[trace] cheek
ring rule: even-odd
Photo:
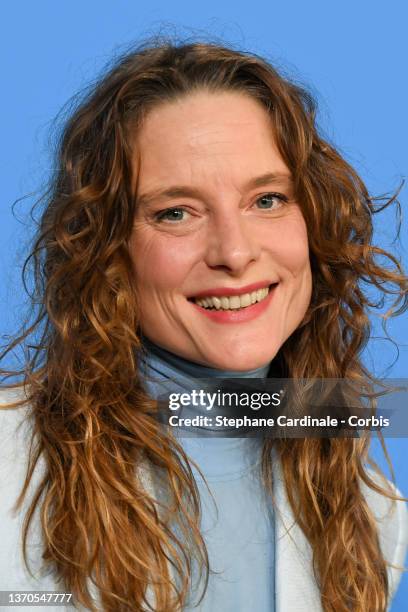
[[[310,266],[309,249],[307,232],[303,217],[299,214],[288,219],[274,228],[273,236],[269,236],[269,250],[273,256],[279,267],[282,274],[286,277],[295,277],[302,276],[310,272]]]
[[[299,215],[294,216],[282,225],[281,231],[275,234],[274,255],[275,260],[278,264],[278,268],[285,291],[286,297],[293,321],[297,325],[302,319],[310,303],[312,292],[312,275],[307,231],[305,223],[303,218],[299,210]]]
[[[175,239],[158,232],[144,230],[142,231],[135,231],[129,244],[129,250],[132,261],[136,286],[142,286],[153,292],[157,292],[180,288],[185,281],[194,259],[194,254],[188,244],[183,243],[183,249]]]
[[[309,254],[307,236],[298,235],[298,240],[293,242],[290,249],[287,250],[286,267],[290,284],[292,287],[292,301],[294,298],[297,307],[302,315],[310,302],[312,287],[312,275]]]
[[[284,264],[289,273],[295,277],[301,276],[310,270],[310,264],[308,244],[307,239],[303,241],[300,235],[298,240],[292,239],[290,243],[287,243],[286,249],[283,254]]]

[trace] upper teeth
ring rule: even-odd
[[[195,300],[196,304],[202,307],[206,308],[225,309],[223,310],[232,309],[237,309],[249,306],[264,299],[269,294],[269,287],[264,287],[266,288],[259,289],[250,293],[246,293],[238,296],[225,296],[221,297],[211,296]]]

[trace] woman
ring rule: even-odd
[[[318,133],[314,122],[315,106],[310,96],[258,57],[209,44],[158,44],[127,54],[93,87],[66,123],[59,146],[58,163],[32,254],[37,284],[33,301],[41,306],[33,325],[9,346],[8,350],[40,332],[23,371],[25,388],[4,391],[2,425],[4,433],[2,481],[2,589],[66,590],[86,609],[171,611],[179,609],[248,610],[386,611],[399,581],[398,565],[402,565],[407,541],[406,509],[402,501],[394,501],[394,514],[387,514],[393,500],[401,499],[394,489],[367,469],[369,438],[280,440],[232,444],[230,440],[177,438],[157,423],[157,398],[168,383],[188,390],[196,378],[223,377],[351,378],[365,389],[374,380],[361,363],[361,351],[371,333],[367,309],[373,305],[357,283],[363,279],[385,293],[395,293],[405,309],[407,281],[396,258],[371,244],[374,204],[358,175]],[[37,576],[30,578],[21,560],[20,531],[30,547],[27,552]],[[393,270],[375,260],[377,253],[390,259]],[[25,481],[25,461],[32,436],[31,461]],[[10,510],[24,482],[14,515]]]

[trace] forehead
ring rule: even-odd
[[[277,150],[271,118],[261,104],[247,95],[239,92],[222,92],[212,93],[200,91],[170,102],[163,103],[149,112],[134,141],[134,162],[138,169],[138,190],[156,188],[175,180],[190,183],[226,182],[241,179],[245,182],[253,176],[270,172],[288,174],[288,169]]]

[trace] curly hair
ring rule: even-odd
[[[198,560],[204,576],[208,578],[209,564],[205,544],[199,529],[200,500],[188,459],[176,441],[156,424],[154,402],[144,391],[138,368],[141,349],[139,316],[128,247],[136,203],[132,187],[135,178],[131,160],[134,148],[131,137],[152,108],[197,90],[242,92],[259,101],[269,113],[278,150],[293,176],[296,196],[307,224],[313,283],[311,302],[302,323],[277,353],[288,378],[349,378],[367,385],[376,381],[362,363],[361,353],[371,334],[368,309],[382,306],[363,293],[362,281],[396,297],[385,318],[401,313],[407,308],[407,279],[396,257],[373,244],[373,215],[380,209],[355,171],[320,133],[316,124],[316,103],[307,90],[281,74],[261,57],[214,44],[201,43],[183,44],[161,41],[125,53],[85,94],[67,120],[58,145],[57,163],[31,252],[24,266],[25,274],[31,264],[36,284],[32,299],[36,312],[33,322],[6,347],[3,356],[37,332],[39,337],[28,353],[22,371],[33,434],[26,479],[15,508],[20,508],[40,458],[45,461],[46,472],[32,499],[24,521],[23,546],[25,564],[29,525],[38,506],[43,532],[43,561],[80,603],[95,611],[87,579],[91,579],[99,590],[103,609],[109,612],[148,609],[164,612],[181,609],[187,597],[193,559]],[[388,601],[387,564],[381,552],[376,523],[361,490],[361,482],[391,499],[401,499],[369,475],[369,437],[345,439],[278,439],[264,442],[262,468],[264,486],[272,492],[272,449],[279,454],[288,498],[296,519],[312,547],[314,569],[324,612],[385,611]],[[162,494],[156,499],[145,487],[141,475],[146,464],[161,474]],[[146,596],[148,588],[154,592],[154,609]],[[179,537],[170,525],[170,520],[179,524]]]

